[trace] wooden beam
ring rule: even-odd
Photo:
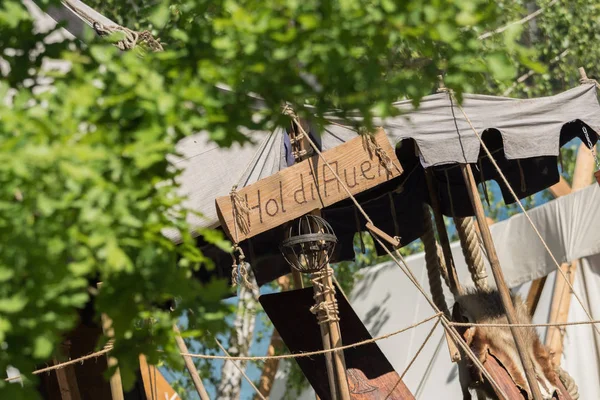
[[[203,384],[200,376],[191,357],[187,356],[183,356],[185,365],[192,380],[198,394],[201,400],[210,400],[210,399]],[[178,348],[181,353],[189,353],[188,349],[183,339],[177,326],[173,324],[173,329],[175,333],[176,344]]]
[[[514,324],[518,323],[514,306],[511,297],[509,289],[505,281],[502,269],[501,269],[492,237],[486,218],[472,170],[469,164],[462,164],[461,167],[471,202],[473,206],[482,236],[483,242],[485,248],[490,262],[491,268],[498,291],[501,297],[508,320],[510,324]],[[515,341],[516,345],[526,376],[534,400],[544,400],[542,396],[533,367],[532,361],[528,353],[526,345],[520,330],[511,326],[511,332]]]
[[[216,198],[216,206],[221,226],[232,241],[239,242],[270,229],[274,228],[317,209],[326,207],[349,197],[342,184],[336,179],[335,175],[319,156],[315,155],[264,179],[258,181],[237,191],[238,200],[235,205],[231,195]],[[365,147],[365,139],[359,136],[322,154],[352,194],[357,194],[397,177],[402,173],[402,168],[386,135],[381,128],[373,135],[376,143],[390,160],[390,172],[383,166],[379,156]],[[243,209],[246,204],[248,213]]]
[[[533,317],[537,308],[544,287],[547,280],[547,276],[544,276],[533,281],[528,293],[526,302],[530,315]],[[552,194],[554,198],[558,198],[567,195],[571,193],[571,188],[567,181],[561,176],[560,181],[556,184],[549,188],[550,193]]]
[[[527,308],[532,318],[539,303],[540,298],[545,284],[547,279],[547,275],[533,281],[528,293],[526,301]]]
[[[111,394],[112,400],[124,400],[124,396],[122,382],[120,372],[118,366],[114,373],[110,378]],[[101,315],[102,327],[105,336],[110,339],[114,339],[114,331],[112,327],[112,321],[106,314],[102,313]],[[107,362],[108,368],[118,365],[117,359],[113,357],[109,354],[107,357]],[[97,285],[99,290],[102,284],[101,282]]]
[[[275,380],[275,376],[280,364],[279,359],[269,359],[264,362],[262,371],[258,386],[259,392],[266,398],[268,398],[272,389]],[[284,348],[284,344],[282,339],[277,330],[274,327],[267,352],[267,357],[276,355],[279,350]],[[290,279],[288,275],[281,277],[277,281],[282,291],[285,291],[289,290],[290,284]],[[257,393],[253,400],[261,400]],[[301,289],[301,287],[296,287],[296,289]]]
[[[81,397],[75,372],[74,365],[68,365],[55,371],[62,400],[81,400]],[[70,340],[65,340],[60,347],[60,354],[53,360],[55,365],[70,359]]]
[[[314,150],[309,142],[310,128],[306,120],[301,119],[292,121],[291,125],[290,138],[294,152],[294,156],[296,160],[301,162],[313,154]],[[331,400],[338,400],[340,395],[343,400],[347,399],[343,383],[347,381],[345,365],[343,369],[336,368],[339,363],[340,354],[326,353],[324,355],[326,365],[326,369],[330,392]],[[335,346],[332,336],[332,324],[319,324],[322,345],[324,350],[328,350]],[[292,267],[292,276],[296,289],[300,289],[303,286],[301,273]],[[311,179],[315,187],[319,187],[319,181],[318,166],[311,164]],[[322,293],[319,294],[316,286],[313,286],[314,298],[316,304],[327,301],[327,297]],[[320,278],[320,284],[327,288],[327,279]],[[320,216],[320,210],[316,209],[309,212],[311,214]],[[344,365],[345,364],[344,356],[342,352],[341,357]],[[315,156],[312,161],[321,161]],[[325,268],[330,268],[328,263]],[[325,164],[322,168],[326,168]],[[337,324],[336,320],[333,324]]]
[[[567,323],[572,296],[570,287],[560,274],[557,273],[553,294],[549,322],[552,323]],[[593,183],[594,159],[591,151],[585,144],[581,143],[578,150],[573,178],[572,193],[584,188]],[[563,334],[564,328],[560,327],[549,327],[547,333],[545,343],[549,349],[555,363],[560,364],[563,348]],[[578,264],[578,260],[575,260],[571,263],[566,263],[561,265],[561,270],[568,277],[571,287],[574,282]]]
[[[567,181],[561,176],[559,182],[549,188],[550,193],[552,194],[554,198],[562,197],[571,193],[571,188]]]

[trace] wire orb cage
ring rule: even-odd
[[[323,218],[310,214],[301,217],[291,224],[287,232],[287,237],[281,244],[280,249],[285,259],[292,268],[304,273],[311,273],[318,272],[326,266],[332,256],[337,240],[332,228]]]

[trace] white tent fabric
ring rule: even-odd
[[[576,293],[581,297],[595,320],[600,319],[600,227],[600,188],[595,184],[583,190],[533,209],[529,213],[535,225],[539,227],[559,261],[571,261],[577,257],[584,257],[576,273],[575,284]],[[350,297],[351,304],[373,337],[389,333],[411,325],[434,314],[430,306],[394,262],[386,262],[361,271],[361,276]],[[543,272],[549,275],[533,321],[542,324],[548,321],[556,271],[554,265],[548,262],[543,247],[534,244],[538,239],[522,225],[523,215],[517,215],[505,221],[492,225],[492,231],[504,273],[512,288],[525,297],[530,285],[529,279],[535,279]],[[451,364],[442,329],[439,327],[403,380],[417,399],[427,400],[434,399],[460,400],[462,397],[456,364]],[[562,365],[578,383],[581,399],[600,399],[600,338],[590,325],[566,326]],[[398,373],[402,373],[432,327],[432,321],[406,332],[377,343]],[[406,261],[424,288],[428,291],[424,253],[408,256]],[[452,249],[461,282],[470,286],[471,281],[459,244],[454,242]],[[574,297],[570,305],[569,321],[588,321],[587,316]],[[273,389],[271,399],[281,399],[285,389],[285,373],[280,373]],[[302,394],[299,399],[314,399],[311,388]],[[539,327],[538,332],[544,337],[545,329]],[[448,293],[447,300],[449,305],[454,304]]]

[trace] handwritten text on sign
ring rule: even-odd
[[[230,196],[224,196],[216,199],[217,210],[222,227],[231,239],[239,242],[301,216],[313,210],[326,207],[349,197],[342,184],[319,156],[312,157],[241,189],[237,193],[243,202],[247,203],[249,214],[240,213],[239,207],[234,207]],[[383,130],[379,129],[374,136],[377,143],[390,159],[392,164],[389,172],[377,155],[369,151],[365,146],[363,138],[359,136],[341,145],[322,153],[323,156],[353,195],[364,191],[400,175],[402,168]],[[244,232],[235,220],[235,212],[244,218],[248,231]]]

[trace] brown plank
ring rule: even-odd
[[[556,277],[551,307],[549,322],[554,323],[564,323],[568,321],[569,310],[572,297],[572,292],[570,287],[559,272]],[[571,191],[575,192],[586,187],[592,183],[592,176],[594,168],[594,159],[590,150],[583,142],[578,149]],[[546,345],[549,349],[556,363],[560,363],[563,349],[563,336],[562,332],[564,328],[554,327],[550,327],[547,332],[546,339]],[[568,263],[563,264],[560,268],[565,275],[569,278],[569,284],[573,285],[578,265],[578,259]]]
[[[55,370],[56,374],[57,380],[61,395],[62,400],[81,400],[76,380],[73,380],[74,375],[73,366],[68,367],[62,368]],[[55,359],[54,360],[55,365],[59,364],[59,360]],[[68,373],[68,369],[72,372],[73,373]]]
[[[322,208],[348,198],[348,194],[332,172],[319,156],[314,156],[239,190],[238,195],[248,204],[249,216],[244,216],[249,224],[249,231],[245,234],[235,222],[233,206],[230,195],[216,198],[216,206],[221,224],[230,239],[239,242],[299,217],[313,210]],[[402,168],[384,131],[380,128],[374,136],[377,143],[392,161],[393,167],[390,173],[382,166],[378,157],[367,150],[361,136],[357,137],[341,145],[322,153],[324,157],[353,194],[362,192],[400,175]]]
[[[309,310],[314,303],[312,288],[303,289],[263,295],[259,299],[265,311],[279,333],[285,344],[292,353],[322,350],[320,330],[315,317]],[[345,360],[351,399],[370,400],[382,400],[391,392],[389,399],[401,400],[414,398],[376,343],[369,344],[344,350]],[[371,338],[370,334],[345,298],[336,286],[336,295],[340,316],[340,328],[344,344],[350,344]],[[317,356],[297,358],[296,361],[321,400],[331,400],[324,355]]]
[[[533,317],[538,305],[545,284],[547,279],[547,275],[533,281],[528,293],[526,301],[527,307],[531,317]]]
[[[74,365],[69,365],[55,371],[61,394],[62,400],[81,400],[81,397],[75,372],[75,368]],[[60,355],[54,358],[54,363],[55,365],[70,359],[70,347],[71,345],[70,340],[66,339],[61,345]]]
[[[513,381],[509,374],[500,363],[492,354],[488,354],[483,365],[504,393],[508,396],[508,400],[516,400],[518,399],[525,400],[528,398],[521,391]],[[496,393],[500,398],[500,393]]]
[[[554,197],[556,198],[561,197],[567,195],[571,192],[571,189],[569,185],[565,179],[561,176],[559,182],[549,188],[549,190]]]

